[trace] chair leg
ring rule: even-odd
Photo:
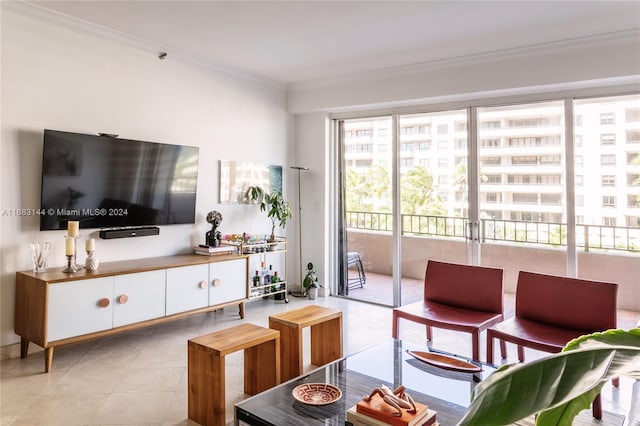
[[[480,361],[479,350],[479,331],[477,330],[471,333],[472,337],[472,354],[473,360],[478,361]]]
[[[392,337],[396,339],[398,338],[399,326],[399,318],[396,311],[393,311],[392,316]]]
[[[599,420],[603,417],[602,416],[601,395],[599,393],[595,398],[592,404],[592,411],[593,417]]]
[[[520,362],[524,362],[524,350],[523,346],[519,345],[518,346],[518,359]]]
[[[428,326],[427,324],[426,329],[427,341],[431,342],[432,340],[432,330],[431,326]]]
[[[493,364],[493,338],[488,331],[487,335],[486,354],[486,360],[488,364]]]

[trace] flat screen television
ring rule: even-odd
[[[40,230],[56,230],[67,229],[67,221],[79,221],[80,228],[103,228],[148,226],[195,223],[195,214],[199,151],[196,147],[122,139],[115,137],[75,133],[45,129],[43,143],[42,179]]]

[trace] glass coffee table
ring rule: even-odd
[[[345,426],[346,411],[376,387],[384,384],[394,389],[402,384],[415,401],[425,404],[437,412],[437,421],[443,426],[456,424],[462,417],[470,402],[471,392],[475,385],[495,371],[496,367],[485,364],[473,363],[482,367],[482,371],[476,373],[453,371],[433,366],[417,359],[407,353],[407,350],[428,352],[427,347],[390,339],[357,353],[333,362],[247,399],[235,405],[235,425],[277,426],[292,425],[336,425]],[[310,405],[297,401],[292,394],[293,388],[306,383],[328,383],[340,389],[343,395],[338,401],[325,405]],[[473,362],[464,357],[457,357],[461,360]]]

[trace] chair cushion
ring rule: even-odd
[[[547,324],[515,317],[513,317],[490,327],[488,333],[488,338],[495,337],[505,341],[548,352],[558,352],[571,340],[590,332],[556,327]]]
[[[435,302],[427,301],[425,302],[418,302],[399,307],[394,309],[395,315],[415,322],[447,329],[457,330],[471,332],[476,329],[483,330],[492,325],[502,320],[502,314],[471,310],[455,307]]]

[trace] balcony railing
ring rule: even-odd
[[[521,244],[527,244],[546,245],[556,247],[567,246],[567,225],[563,223],[554,223],[489,219],[481,219],[480,238],[482,242],[491,241],[497,241]],[[586,252],[593,250],[616,251],[636,253],[640,251],[640,227],[627,227],[577,224],[576,229],[576,245]],[[468,218],[456,217],[401,214],[402,235],[459,238],[464,239],[466,234]],[[378,212],[348,211],[346,215],[347,228],[391,233],[393,224],[392,213]]]

